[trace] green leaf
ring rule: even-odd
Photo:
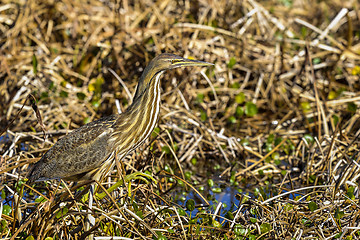
[[[309,30],[305,27],[301,27],[301,36],[304,38],[306,38],[307,34],[307,30]]]
[[[236,116],[240,117],[244,115],[244,111],[243,107],[239,106],[237,106],[236,109]]]
[[[207,115],[205,111],[201,110],[201,114],[200,117],[201,121],[205,122],[207,119]]]
[[[236,63],[236,59],[233,57],[229,60],[228,67],[228,68],[232,69],[233,67]]]
[[[309,134],[305,134],[303,138],[304,138],[309,146],[311,146],[314,142],[314,138]]]
[[[235,96],[235,99],[236,103],[241,104],[245,101],[245,94],[243,92],[239,93],[239,94]]]
[[[317,64],[321,63],[321,59],[319,58],[314,58],[313,60],[313,64]]]
[[[353,102],[349,102],[347,105],[347,110],[351,112],[351,113],[355,113],[357,109],[357,105]]]
[[[236,176],[234,171],[231,172],[230,182],[231,184],[235,184],[236,180]]]
[[[316,203],[312,201],[308,203],[308,206],[309,210],[313,212],[318,209],[318,207]]]
[[[274,142],[275,137],[274,134],[270,134],[267,139],[266,142],[266,143],[270,144]]]
[[[276,146],[280,144],[283,139],[282,137],[277,137],[275,140],[274,145]]]
[[[234,219],[234,216],[232,212],[231,211],[227,211],[227,213],[225,215],[226,218],[232,220]]]
[[[5,189],[2,189],[1,194],[1,198],[4,199],[6,198],[6,194],[4,190]]]
[[[218,221],[214,220],[212,222],[213,227],[217,228],[221,228],[222,226]]]
[[[132,206],[134,210],[134,211],[138,211],[139,209],[139,208],[136,202],[132,202]]]
[[[248,139],[241,139],[240,144],[240,145],[244,146],[248,146],[250,143]]]
[[[260,229],[261,233],[266,233],[270,231],[271,229],[271,225],[268,223],[264,223],[260,225]]]
[[[79,100],[84,100],[86,96],[83,92],[80,92],[76,93],[76,94]]]
[[[33,70],[34,74],[38,74],[37,73],[38,62],[35,53],[32,57],[32,62]]]
[[[165,152],[166,154],[170,154],[170,152],[171,152],[169,147],[167,145],[162,147],[162,152]]]
[[[334,125],[334,126],[338,126],[337,125],[339,121],[339,117],[338,116],[334,114],[333,116],[332,114],[332,118]]]
[[[197,102],[202,103],[204,99],[204,94],[200,93],[197,95],[196,101],[197,99]]]
[[[7,205],[3,205],[2,215],[3,214],[8,215],[9,216],[12,211],[12,210],[11,206]]]
[[[287,205],[286,203],[285,210],[288,211],[294,208],[294,206],[288,203]]]
[[[196,165],[197,161],[197,159],[196,158],[192,158],[191,161],[192,165]]]
[[[330,91],[328,95],[328,100],[333,100],[337,98],[338,97],[338,93],[334,91]]]
[[[48,92],[41,92],[40,100],[41,99],[45,99],[49,97],[49,96]]]
[[[271,156],[273,160],[279,160],[280,158],[280,154],[277,152],[273,152]]]
[[[28,240],[34,240],[34,237],[33,236],[29,236],[25,239]]]
[[[175,142],[172,147],[173,147],[174,152],[178,151],[179,148],[177,144]]]
[[[213,193],[221,193],[222,191],[222,189],[218,187],[217,188],[213,188],[211,189]]]
[[[196,235],[199,235],[200,233],[200,225],[197,225],[195,232]]]
[[[208,179],[207,182],[207,183],[209,187],[213,187],[214,185],[214,181],[212,179]]]
[[[62,90],[59,95],[61,96],[59,97],[66,98],[68,97],[68,92]]]
[[[186,172],[185,173],[185,179],[190,180],[192,175],[192,172],[188,171]]]
[[[273,147],[272,144],[266,144],[265,151],[268,152],[272,151]]]
[[[342,232],[337,233],[334,237],[334,239],[340,238],[342,234]]]
[[[355,200],[354,192],[355,188],[354,186],[350,186],[347,190],[347,193],[346,194],[350,199]]]
[[[257,215],[258,213],[256,208],[252,207],[251,209],[250,207],[250,213],[253,215]],[[257,187],[255,190],[257,193],[256,194],[258,195],[260,191],[259,190]]]
[[[240,87],[240,83],[238,82],[236,82],[232,84],[231,83],[230,88],[235,89],[239,89]]]
[[[19,180],[17,184],[16,183],[16,188],[17,192],[20,192],[21,191],[21,187],[24,183],[24,181],[23,180]]]
[[[89,123],[91,119],[89,118],[91,117],[85,117],[83,121],[84,125],[85,124]]]
[[[246,230],[242,225],[238,224],[237,223],[234,227],[234,233],[238,236],[246,236]]]
[[[59,209],[61,210],[57,212],[56,217],[56,218],[60,218],[66,215],[68,212],[69,211],[67,207],[63,207],[65,208]]]
[[[233,124],[235,124],[237,120],[236,119],[234,116],[230,116],[228,119],[229,122]]]
[[[158,236],[157,240],[167,240],[167,238],[163,235],[161,234],[163,233],[157,232]]]
[[[258,112],[257,106],[254,103],[250,102],[246,102],[245,107],[245,113],[248,117],[252,117],[256,115]]]
[[[50,51],[53,53],[57,54],[58,53],[58,49],[56,48],[50,48]]]
[[[335,213],[335,218],[340,220],[345,214],[344,211],[340,211],[339,208],[336,208]]]
[[[62,81],[61,81],[60,85],[65,88],[68,84],[69,83],[65,80],[64,80]]]
[[[189,220],[189,224],[196,224],[196,223],[198,220],[198,218],[196,217],[194,218],[193,218]]]
[[[281,160],[277,160],[279,159],[275,160],[274,161],[275,165],[279,166],[280,164],[281,166]]]
[[[182,180],[178,180],[178,184],[180,187],[184,187],[185,185],[185,184]]]
[[[309,102],[301,102],[300,104],[301,108],[305,114],[306,113],[309,112],[311,110],[311,106]]]
[[[248,236],[249,240],[256,240],[257,238],[255,235],[251,234]]]
[[[146,44],[151,45],[155,44],[154,43],[154,40],[151,36],[147,41]]]
[[[283,32],[284,31],[277,31],[275,32],[275,36],[277,40],[278,41],[282,41],[284,39]]]
[[[100,101],[98,100],[92,100],[91,102],[92,106],[96,109],[99,108],[100,104]]]
[[[309,181],[310,183],[314,183],[316,179],[316,175],[310,175],[309,177]]]
[[[195,201],[193,199],[189,199],[186,203],[185,205],[188,211],[192,212],[195,208]]]
[[[158,136],[160,132],[160,128],[156,127],[155,128],[152,133],[152,137],[154,137]]]
[[[256,223],[257,221],[257,219],[255,218],[250,218],[250,220],[252,223]]]
[[[179,215],[182,216],[186,216],[186,212],[181,208],[178,208],[177,210]]]
[[[360,75],[360,66],[356,66],[352,69],[351,74],[355,76],[356,75]]]

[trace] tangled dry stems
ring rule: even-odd
[[[359,136],[360,44],[360,15],[358,2],[333,0],[324,2],[304,1],[160,1],[156,4],[149,1],[58,1],[32,1],[21,2],[4,1],[0,11],[1,50],[0,121],[2,130],[15,119],[1,140],[1,209],[11,206],[10,214],[0,210],[2,238],[51,237],[58,239],[83,239],[92,234],[97,237],[118,236],[141,239],[149,239],[162,234],[169,239],[234,239],[243,236],[266,239],[359,238]],[[95,226],[86,230],[88,207],[87,186],[60,184],[56,181],[38,185],[33,188],[19,181],[26,173],[28,165],[38,160],[61,136],[85,123],[126,109],[142,70],[153,57],[162,52],[169,52],[215,63],[215,67],[209,71],[184,69],[166,74],[162,81],[162,108],[158,132],[96,187],[103,198],[95,198],[92,214],[96,220]],[[242,188],[248,187],[252,195],[238,194],[238,201],[227,215],[222,213],[220,202],[214,208],[203,206],[195,217],[183,212],[171,195],[175,184],[169,179],[184,178],[186,170],[196,172],[189,181],[189,185],[196,180],[203,184],[216,163],[221,165],[221,176],[228,184],[233,176]],[[16,116],[29,94],[34,94],[48,136],[45,141],[41,126],[30,105],[26,103],[18,118]],[[138,170],[151,172],[156,182],[143,179],[122,183],[126,176]],[[246,102],[257,105],[258,113],[253,116],[241,112]],[[103,191],[117,183],[123,184],[108,194]],[[170,165],[174,173],[165,173],[161,170]],[[200,205],[206,202],[199,197],[196,204]],[[193,158],[199,161],[194,167],[191,163]]]

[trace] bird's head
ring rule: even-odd
[[[147,68],[150,68],[147,70],[151,70],[157,72],[176,68],[180,67],[193,66],[209,66],[214,64],[206,62],[196,60],[188,59],[172,54],[167,53],[163,53],[154,58],[150,63]],[[145,71],[146,73],[146,68]]]
[[[143,72],[139,82],[135,96],[135,98],[141,94],[148,84],[149,84],[157,77],[161,75],[164,71],[180,67],[193,66],[210,66],[215,64],[196,60],[188,59],[172,54],[167,53],[163,53],[154,58],[148,65]]]

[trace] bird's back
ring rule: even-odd
[[[89,176],[84,176],[97,169],[101,168],[104,163],[111,155],[114,150],[114,144],[111,144],[110,140],[112,132],[114,131],[113,126],[119,115],[112,115],[87,124],[75,130],[63,137],[47,152],[43,156],[33,167],[31,171],[29,172],[28,177],[30,183],[38,180],[42,180],[60,178],[77,181],[89,178]]]

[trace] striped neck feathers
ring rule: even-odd
[[[156,125],[158,119],[160,108],[160,77],[164,71],[161,71],[151,77],[153,78],[143,87],[144,81],[139,81],[133,102],[124,113],[119,116],[118,123],[118,130],[114,132],[113,136],[117,146],[117,152],[121,155],[125,155],[139,146],[149,137]]]

